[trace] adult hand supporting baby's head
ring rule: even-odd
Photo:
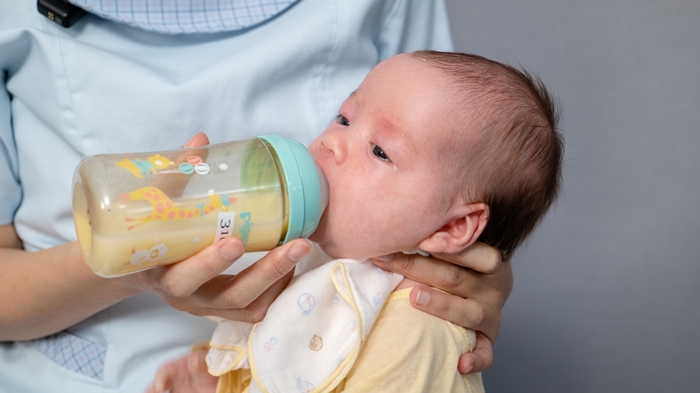
[[[298,239],[276,248],[236,276],[221,274],[244,254],[244,245],[240,239],[229,237],[220,240],[192,256],[175,264],[157,267],[118,278],[127,286],[153,294],[175,309],[199,316],[216,316],[231,320],[254,322],[262,320],[269,306],[287,285],[291,279],[297,262],[307,255],[311,249],[310,243],[303,239]],[[197,147],[206,145],[210,142],[204,133],[197,133],[184,147]]]
[[[477,331],[476,347],[473,352],[462,355],[459,362],[459,371],[465,373],[481,372],[491,367],[493,360],[492,344],[497,338],[501,320],[501,311],[512,289],[513,281],[510,263],[503,263],[499,251],[482,243],[475,243],[461,252],[453,254],[435,254],[430,257],[424,257],[418,254],[395,254],[390,258],[375,259],[374,263],[384,269],[398,273],[419,282],[427,284],[414,287],[410,295],[411,304],[416,308],[469,329]],[[446,292],[433,289],[438,288]]]

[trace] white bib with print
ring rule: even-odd
[[[361,345],[374,323],[388,296],[404,277],[384,271],[367,260],[338,259],[327,263],[309,272],[293,278],[289,285],[270,307],[264,320],[255,325],[221,319],[210,343],[211,348],[207,357],[210,374],[221,375],[233,369],[250,368],[253,378],[249,392],[322,392],[332,390],[348,373],[357,357]]]

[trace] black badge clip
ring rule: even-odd
[[[70,27],[82,17],[86,14],[86,11],[76,6],[71,4],[64,0],[37,0],[37,8],[39,13],[45,16],[50,20],[55,22],[60,25],[67,28]]]

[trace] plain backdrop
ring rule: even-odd
[[[447,0],[456,49],[524,67],[540,76],[557,97],[562,109],[561,127],[566,141],[563,195],[534,235],[513,259],[515,286],[505,308],[500,336],[495,347],[495,366],[484,374],[486,392],[700,392],[700,1],[696,0]]]

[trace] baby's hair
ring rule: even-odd
[[[452,143],[445,158],[463,157],[451,162],[441,159],[443,167],[449,168],[448,175],[455,177],[461,186],[451,197],[453,201],[459,198],[468,202],[483,202],[489,206],[489,221],[478,240],[499,249],[505,260],[509,260],[513,253],[539,223],[556,198],[560,189],[563,152],[563,139],[558,129],[559,113],[551,96],[540,79],[525,71],[476,55],[450,52],[420,51],[409,54],[445,72],[455,84],[452,129],[462,138],[456,143]]]

